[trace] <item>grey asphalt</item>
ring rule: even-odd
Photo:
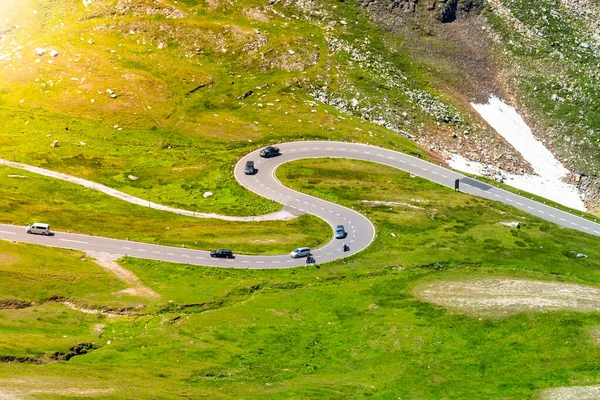
[[[504,203],[565,227],[600,236],[600,224],[588,220],[482,182],[415,157],[402,153],[369,145],[353,143],[321,141],[305,141],[280,144],[281,156],[265,159],[261,158],[257,150],[243,157],[236,166],[234,172],[236,179],[246,188],[260,195],[280,203],[300,213],[310,213],[327,221],[332,228],[332,239],[324,246],[312,251],[317,264],[329,262],[360,252],[371,244],[375,237],[375,228],[367,218],[355,211],[293,190],[282,185],[275,177],[275,170],[284,163],[305,158],[346,158],[370,161],[400,169],[450,188],[454,188],[455,180],[459,179],[462,192]],[[0,224],[0,239],[92,252],[198,265],[233,268],[271,269],[295,267],[305,265],[305,259],[292,259],[289,255],[259,256],[236,255],[234,259],[212,259],[207,251],[157,245],[69,233],[57,231],[54,236],[27,235],[24,227]],[[344,225],[349,235],[344,239],[333,239],[333,230],[336,225]],[[247,160],[253,160],[259,172],[253,175],[244,175],[244,167]],[[351,248],[347,253],[341,249],[345,243]]]

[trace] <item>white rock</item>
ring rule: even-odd
[[[55,57],[57,57],[59,55],[58,51],[54,50],[51,50],[50,52],[50,56]]]
[[[131,175],[128,175],[128,178],[132,181],[137,181],[139,178],[135,176]]]
[[[288,52],[290,55],[294,55],[295,53],[295,51],[294,51],[290,49],[289,48]]]
[[[92,39],[90,39],[86,42],[91,45],[92,44],[94,44],[94,40]]]
[[[35,53],[39,56],[43,56],[45,54],[46,50],[47,49],[41,48],[35,48]]]
[[[110,89],[108,89],[105,91],[111,95],[114,94],[114,91],[109,88]]]
[[[53,148],[59,147],[59,142],[58,140],[54,140],[51,145],[52,149]]]
[[[206,192],[203,194],[203,198],[207,198],[213,196],[213,193],[211,192]]]

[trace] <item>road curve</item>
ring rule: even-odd
[[[280,144],[281,155],[270,159],[261,159],[257,150],[243,157],[235,167],[234,174],[239,183],[249,190],[294,209],[315,215],[327,221],[333,228],[340,224],[345,225],[348,235],[345,239],[332,239],[323,247],[312,251],[317,263],[325,263],[357,253],[368,247],[375,237],[375,228],[368,219],[356,211],[293,190],[280,183],[275,176],[276,169],[282,164],[296,160],[310,158],[346,158],[370,161],[400,169],[448,187],[454,188],[455,180],[459,179],[461,192],[505,203],[559,225],[595,235],[600,236],[600,224],[585,219],[509,192],[407,154],[365,144],[322,141],[306,141]],[[195,250],[60,232],[48,237],[26,234],[23,227],[0,225],[0,239],[94,252],[180,263],[221,267],[266,269],[287,268],[305,265],[305,259],[291,259],[289,255],[259,256],[236,255],[235,260],[212,259],[207,251]],[[244,165],[247,160],[254,160],[258,173],[254,175],[244,175]],[[350,249],[347,253],[342,250],[343,244],[348,244]]]

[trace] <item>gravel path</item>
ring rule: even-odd
[[[70,175],[4,159],[0,159],[0,165],[6,166],[23,170],[40,175],[50,177],[72,183],[104,193],[108,195],[127,202],[145,207],[191,217],[200,218],[211,218],[229,221],[249,222],[272,221],[284,221],[296,218],[304,213],[284,206],[282,210],[272,213],[259,216],[250,216],[246,217],[232,216],[228,216],[212,213],[203,213],[175,208],[148,201],[114,189],[104,185]]]

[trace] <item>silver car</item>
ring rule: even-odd
[[[310,248],[306,247],[301,247],[303,248],[298,248],[291,252],[290,255],[293,258],[297,258],[306,257],[310,255]]]

